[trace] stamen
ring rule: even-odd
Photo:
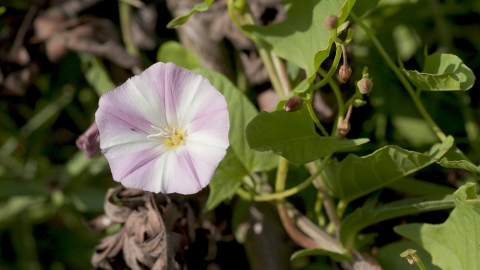
[[[170,132],[168,128],[163,128],[163,129],[153,125],[151,125],[152,128],[157,130],[160,131],[159,133],[155,134],[148,135],[147,138],[156,137],[160,137],[164,139],[167,138],[172,138],[174,135],[176,131],[176,129],[174,126],[173,131],[174,132]]]
[[[148,134],[147,138],[158,137],[161,139],[161,143],[166,146],[170,148],[174,148],[182,144],[184,144],[186,135],[184,131],[180,130],[181,131],[177,131],[176,127],[174,125],[171,131],[168,127],[164,128],[156,127],[158,126],[151,125],[152,128],[161,132],[158,133],[149,135]]]

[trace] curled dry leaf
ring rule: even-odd
[[[158,212],[153,207],[149,199],[146,203],[146,208],[142,207],[132,212],[125,224],[126,236],[126,240],[124,244],[123,251],[124,258],[128,266],[133,269],[142,269],[139,263],[151,268],[160,256],[162,258],[167,262],[168,261],[167,252],[167,243],[165,226],[161,217]]]
[[[115,234],[107,236],[101,240],[100,244],[95,247],[93,255],[91,261],[93,268],[98,269],[102,269],[113,270],[111,264],[114,259],[117,255],[122,249],[125,237],[125,228],[123,228]]]
[[[108,189],[104,202],[104,208],[106,216],[115,222],[124,223],[128,218],[132,212],[132,206],[137,205],[142,205],[145,199],[145,193],[140,190],[131,189],[127,189],[121,186],[116,186],[118,187]],[[113,200],[118,200],[117,203]],[[121,204],[117,204],[120,202],[121,200]]]

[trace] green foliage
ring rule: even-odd
[[[324,173],[326,184],[334,196],[348,202],[373,191],[383,187],[403,177],[421,169],[433,163],[447,152],[453,146],[453,140],[451,137],[437,151],[430,154],[429,155],[405,150],[397,146],[386,146],[369,155],[361,157],[351,154],[341,161],[333,160],[325,169]]]
[[[167,28],[176,28],[182,25],[187,22],[190,17],[191,16],[195,13],[198,12],[202,12],[208,10],[208,9],[213,2],[213,0],[206,0],[203,2],[195,5],[187,14],[180,16],[177,17],[172,20],[167,24]]]
[[[369,139],[363,139],[349,140],[332,137],[325,137],[318,135],[315,129],[315,125],[310,116],[305,106],[301,109],[294,112],[288,112],[281,110],[269,113],[263,111],[249,123],[246,129],[246,134],[248,143],[251,149],[258,151],[267,152],[285,157],[289,161],[296,164],[304,164],[332,154],[336,151],[366,143]]]
[[[478,255],[478,248],[480,245],[480,234],[477,229],[480,223],[480,204],[476,192],[475,183],[469,183],[459,188],[454,194],[455,208],[445,223],[437,225],[415,223],[394,227],[395,232],[413,241],[422,247],[432,255],[432,263],[438,266],[442,269],[478,269],[480,266],[480,258]]]
[[[417,88],[421,90],[440,91],[463,90],[467,90],[471,88],[475,80],[475,77],[471,69],[467,67],[459,57],[451,54],[442,54],[436,53],[426,57],[423,72],[413,71],[403,69],[402,71]]]
[[[465,156],[456,146],[448,150],[446,154],[439,160],[438,159],[437,163],[446,168],[453,168],[462,169],[476,173],[480,173],[480,167],[475,165],[469,160]]]
[[[416,253],[421,259],[427,270],[440,270],[440,268],[436,266],[431,264],[431,255],[427,252],[420,246],[413,242],[409,241],[398,241],[389,244],[380,248],[375,256],[375,258],[380,264],[384,269],[417,269],[418,267],[410,265],[405,259],[400,257],[399,254],[403,251],[409,248],[414,249],[418,252]]]
[[[348,247],[353,247],[355,242],[355,238],[361,230],[371,225],[394,218],[404,216],[439,210],[450,209],[454,207],[453,199],[451,195],[443,197],[429,197],[411,198],[400,200],[386,204],[374,209],[367,207],[359,207],[342,221],[340,232],[340,236],[342,243]]]
[[[331,46],[334,41],[331,35],[331,31],[326,29],[323,25],[325,17],[332,14],[339,16],[338,25],[341,25],[346,19],[351,9],[355,3],[355,0],[330,0],[318,1],[314,0],[304,1],[299,5],[297,1],[289,0],[283,0],[288,16],[286,20],[278,24],[263,27],[255,26],[244,26],[243,29],[255,35],[260,39],[264,40],[272,46],[273,51],[281,57],[291,62],[305,70],[307,74],[308,83],[312,82],[321,63],[326,59],[330,52]]]
[[[480,269],[479,240],[480,205],[474,183],[480,174],[479,158],[478,96],[472,90],[480,62],[480,40],[476,34],[474,13],[480,10],[477,2],[388,0],[282,0],[287,19],[276,24],[269,20],[269,9],[258,19],[258,9],[245,0],[228,0],[226,8],[212,10],[211,30],[216,29],[219,22],[238,28],[224,35],[232,43],[223,48],[233,68],[229,78],[200,66],[210,60],[197,57],[192,51],[175,41],[174,33],[157,26],[155,39],[160,43],[159,52],[141,51],[126,25],[119,25],[128,51],[136,53],[144,67],[155,61],[171,62],[205,76],[226,97],[230,119],[229,149],[211,179],[205,211],[213,210],[225,200],[233,213],[229,224],[240,242],[250,233],[267,230],[260,221],[245,229],[245,215],[250,213],[253,200],[290,205],[287,219],[270,221],[292,227],[321,247],[296,251],[291,256],[293,269],[333,269],[331,260],[345,263],[372,246],[380,246],[376,258],[383,269],[415,269],[400,254],[407,249],[415,249],[428,269]],[[60,62],[47,64],[42,54],[49,53],[49,44],[37,37],[36,16],[45,12],[23,0],[0,6],[2,41],[7,40],[1,53],[8,56],[6,68],[1,65],[0,84],[7,85],[13,73],[18,72],[14,81],[22,80],[21,71],[38,64],[41,74],[25,89],[25,94],[1,92],[0,107],[0,233],[1,241],[0,268],[11,269],[84,269],[90,266],[89,259],[100,235],[87,230],[82,223],[103,212],[105,190],[113,184],[107,161],[102,156],[88,160],[75,146],[75,139],[92,123],[98,104],[98,97],[115,87],[120,78],[140,70],[121,70],[105,54],[71,53]],[[269,83],[247,86],[245,78],[252,70],[242,71],[238,59],[255,58],[257,53],[245,49],[236,38],[242,32],[256,47],[264,68],[257,71],[269,74]],[[372,92],[362,98],[363,108],[355,108],[348,117],[346,111],[351,101],[360,98],[358,91],[352,96],[364,65],[375,79]],[[332,46],[340,57],[340,44],[347,45],[348,59],[353,71],[348,83],[338,84]],[[444,224],[415,223],[395,227],[395,232],[411,240],[383,244],[390,239],[398,239],[387,224],[401,224],[431,217],[426,212],[443,210],[441,217],[453,209]],[[274,112],[259,112],[255,104],[262,105],[258,90],[271,86],[281,95]],[[184,15],[169,21],[167,28],[178,28],[195,13],[208,10],[214,0],[204,0]],[[302,95],[304,108],[292,113],[282,109],[291,95]],[[344,138],[332,136],[346,117],[352,130]],[[338,15],[338,29],[331,31],[323,26],[325,16]],[[122,13],[122,21],[135,20],[144,7],[137,6],[129,12]],[[22,64],[14,53],[26,48],[32,63]],[[346,252],[342,254],[328,251],[328,243]],[[73,25],[59,30],[61,35],[78,29]],[[32,25],[34,33],[21,31],[21,25]],[[106,34],[101,41],[98,46],[108,44],[110,37]],[[469,26],[457,21],[460,16],[468,18]],[[329,69],[334,76],[324,78]],[[88,19],[79,26],[89,26]],[[95,44],[86,36],[87,44]],[[6,258],[11,252],[15,259]]]
[[[312,255],[321,256],[329,256],[338,261],[348,260],[349,259],[347,255],[345,254],[341,254],[321,249],[305,249],[296,252],[292,254],[291,259],[292,260],[302,257],[307,256],[314,256]]]

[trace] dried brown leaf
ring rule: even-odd
[[[125,237],[125,229],[123,228],[115,234],[107,236],[101,240],[100,244],[96,246],[91,260],[92,266],[95,268],[106,269],[108,270],[113,269],[109,263],[109,259],[116,257],[124,245]]]
[[[118,187],[108,189],[105,197],[104,204],[104,208],[106,216],[115,222],[124,223],[130,215],[132,211],[133,210],[129,207],[123,205],[119,205],[113,202],[113,200],[112,196],[119,193],[123,188],[122,186],[116,186]]]

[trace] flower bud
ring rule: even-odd
[[[350,78],[352,71],[352,70],[348,64],[344,64],[340,67],[339,71],[340,79],[345,83]]]
[[[284,107],[285,111],[289,112],[293,112],[301,109],[303,105],[303,100],[301,97],[297,96],[293,96],[289,98]]]
[[[346,119],[340,123],[338,127],[338,131],[340,138],[341,138],[347,135],[351,127],[351,126],[348,120]]]
[[[324,25],[326,29],[331,30],[337,27],[338,21],[338,17],[335,15],[327,15],[324,21]]]
[[[357,82],[357,86],[359,90],[362,94],[369,94],[372,88],[373,84],[373,82],[368,78],[364,77],[359,81]]]
[[[356,98],[353,102],[353,106],[356,107],[360,107],[366,104],[367,102],[363,100],[357,99]]]

